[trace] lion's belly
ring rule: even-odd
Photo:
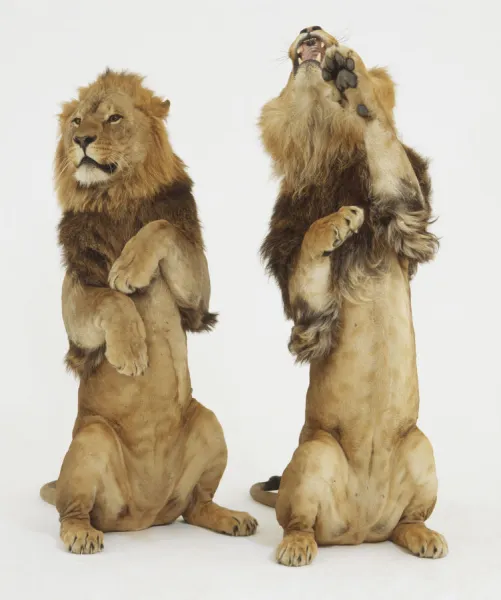
[[[341,446],[347,465],[347,477],[339,490],[334,484],[332,496],[328,501],[332,507],[319,522],[318,539],[319,543],[352,544],[369,540],[386,539],[398,521],[400,507],[408,500],[395,496],[393,489],[403,490],[394,482],[399,442],[416,423],[418,406],[418,392],[414,335],[407,279],[396,260],[390,270],[380,281],[372,283],[371,300],[362,304],[347,304],[343,314],[343,330],[338,348],[328,360],[321,364],[312,365],[307,403],[306,422],[302,437],[303,442],[320,429],[331,434]]]
[[[370,300],[359,304],[344,302],[342,318],[343,327],[338,346],[328,359],[311,365],[306,415],[307,420],[327,431],[350,433],[345,443],[356,445],[374,435],[370,431],[377,432],[383,446],[385,436],[391,437],[403,424],[417,419],[418,390],[415,345],[408,282],[396,259],[389,272],[379,280],[371,283]]]
[[[315,527],[315,537],[320,545],[355,544],[387,540],[402,515],[412,496],[414,488],[411,481],[402,476],[403,471],[397,467],[391,457],[387,457],[385,469],[373,473],[368,479],[365,475],[351,471],[348,480],[341,486],[339,480],[331,483],[331,492],[321,504]]]
[[[353,390],[356,395],[370,396],[373,403],[382,408],[391,405],[401,405],[402,395],[414,385],[413,379],[416,373],[414,336],[408,284],[399,266],[395,264],[393,269],[379,281],[373,282],[369,293],[372,297],[370,301],[360,304],[347,304],[343,314],[343,331],[338,350],[334,352],[330,368],[330,375],[333,381],[348,383],[347,376],[351,370],[353,377]]]
[[[191,387],[186,354],[186,337],[181,325],[179,312],[167,285],[161,279],[154,282],[146,292],[133,298],[145,325],[149,359],[149,365],[144,375],[139,377],[129,377],[119,374],[106,360],[90,379],[81,383],[79,393],[79,415],[76,425],[77,429],[86,423],[87,419],[97,417],[105,420],[115,431],[120,443],[125,470],[128,474],[128,484],[135,511],[149,521],[148,511],[155,517],[156,513],[168,500],[179,475],[178,447],[182,420],[191,400]]]
[[[179,416],[179,410],[185,407],[191,398],[191,385],[187,360],[187,349],[186,336],[182,328],[180,315],[173,297],[166,283],[160,279],[152,283],[147,291],[132,297],[145,326],[148,352],[148,367],[143,375],[138,377],[130,377],[122,375],[105,360],[100,367],[88,380],[81,383],[80,390],[80,401],[85,400],[85,407],[94,411],[102,416],[121,420],[133,415],[128,414],[133,410],[135,414],[142,411],[154,413],[156,422],[163,417]]]

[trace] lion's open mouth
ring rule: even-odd
[[[300,44],[297,49],[297,54],[299,65],[307,61],[314,61],[321,64],[325,56],[326,46],[322,40],[316,37],[309,37]]]
[[[111,175],[116,171],[117,167],[116,163],[105,164],[101,164],[96,161],[88,156],[84,156],[78,166],[80,167],[84,165],[87,165],[96,167],[102,171],[106,173]]]

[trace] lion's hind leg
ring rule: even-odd
[[[205,472],[193,492],[192,501],[183,516],[187,523],[208,529],[218,533],[234,536],[249,536],[256,532],[258,524],[255,518],[245,512],[231,510],[220,506],[213,502],[212,498],[224,471],[220,463]]]
[[[408,550],[416,556],[423,558],[440,558],[446,556],[448,552],[447,542],[442,535],[426,527],[425,522],[431,514],[435,506],[437,494],[437,482],[433,452],[430,442],[419,429],[414,429],[402,443],[399,465],[399,478],[401,482],[399,488],[396,492],[399,496],[410,498],[408,505],[404,508],[402,517],[390,536],[391,541]]]
[[[190,422],[186,443],[185,457],[183,462],[181,479],[179,484],[177,493],[182,496],[189,495],[189,502],[182,516],[187,523],[232,536],[245,536],[252,535],[257,529],[257,521],[248,513],[230,510],[220,506],[213,502],[213,497],[218,487],[227,464],[227,451],[222,429],[215,415],[197,402],[195,406],[194,414]]]
[[[414,523],[400,523],[393,532],[390,539],[396,544],[408,550],[417,557],[424,558],[441,558],[446,556],[448,552],[448,547],[444,536],[430,529],[422,522]]]
[[[288,566],[303,566],[311,563],[318,551],[317,543],[330,544],[347,530],[346,520],[339,513],[340,501],[346,501],[347,464],[343,452],[335,440],[326,434],[319,434],[315,439],[302,443],[295,452],[282,477],[276,507],[278,521],[284,530],[284,536],[276,551],[276,558],[279,563]]]
[[[60,515],[60,536],[65,546],[70,552],[78,554],[93,554],[101,551],[104,546],[102,532],[92,525],[106,524],[106,529],[113,529],[113,522],[118,518],[125,504],[118,482],[126,477],[114,432],[102,422],[93,422],[81,428],[75,436],[65,457],[56,486],[56,506]]]

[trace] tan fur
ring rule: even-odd
[[[424,526],[436,503],[437,481],[431,444],[416,426],[419,398],[409,281],[416,264],[432,259],[437,247],[437,240],[427,229],[430,220],[429,187],[425,163],[398,141],[393,121],[394,87],[384,69],[367,70],[358,55],[321,30],[313,32],[327,46],[321,64],[298,61],[296,50],[309,33],[300,35],[289,50],[294,67],[285,90],[262,109],[261,126],[264,145],[273,158],[277,174],[281,177],[281,189],[262,254],[281,287],[287,316],[295,320],[289,347],[299,360],[311,362],[305,421],[298,448],[281,479],[254,485],[250,493],[258,501],[274,507],[285,534],[275,556],[282,565],[299,566],[311,563],[319,545],[346,544],[391,540],[419,556],[437,558],[447,554],[446,539]],[[337,57],[345,65],[352,59],[357,84],[345,90],[325,59]]]
[[[191,184],[180,160],[172,153],[163,122],[169,106],[143,87],[139,76],[108,72],[91,85],[81,90],[79,100],[64,106],[61,118],[61,136],[56,155],[56,186],[64,213],[59,230],[67,271],[63,286],[63,318],[70,342],[68,364],[80,374],[79,401],[72,442],[65,457],[58,480],[41,488],[42,499],[56,504],[60,516],[62,541],[72,553],[94,553],[102,550],[104,531],[130,531],[170,523],[181,516],[189,523],[231,535],[250,535],[258,525],[250,515],[222,508],[212,501],[226,465],[227,451],[222,429],[214,414],[193,399],[187,360],[186,330],[199,330],[210,327],[216,319],[209,312],[210,282],[196,210],[190,191]],[[95,177],[91,171],[78,174],[81,149],[72,139],[77,135],[97,136],[87,150],[99,164],[116,163],[116,171]],[[123,123],[107,123],[110,114],[123,114]],[[81,119],[80,124],[71,123],[75,117]]]

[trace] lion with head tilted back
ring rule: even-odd
[[[292,69],[286,88],[263,108],[260,123],[263,141],[282,184],[261,254],[280,287],[286,316],[294,322],[288,347],[300,362],[310,362],[310,381],[306,402],[305,421],[297,450],[283,475],[253,486],[251,493],[256,500],[275,507],[285,535],[275,554],[281,564],[295,566],[310,564],[320,545],[382,541],[389,539],[420,557],[438,558],[448,553],[445,538],[424,526],[436,503],[437,485],[433,452],[429,441],[417,427],[419,396],[409,282],[418,265],[432,259],[439,244],[431,231],[430,183],[425,160],[398,139],[393,117],[395,98],[393,83],[384,69],[367,69],[360,57],[317,26],[302,30],[289,49]]]
[[[258,524],[249,514],[227,510],[212,501],[226,466],[227,453],[223,432],[214,414],[193,399],[187,360],[186,332],[208,330],[215,324],[215,315],[209,312],[210,282],[197,210],[183,162],[173,153],[164,124],[170,105],[145,87],[137,75],[107,71],[91,85],[79,90],[79,98],[64,105],[60,118],[60,134],[55,163],[56,189],[63,213],[58,232],[66,269],[63,287],[63,317],[70,344],[66,364],[79,376],[78,409],[72,440],[57,481],[42,487],[42,497],[57,506],[60,516],[60,538],[72,553],[95,553],[103,549],[103,532],[135,530],[172,522],[181,516],[189,523],[231,535],[251,535]]]

